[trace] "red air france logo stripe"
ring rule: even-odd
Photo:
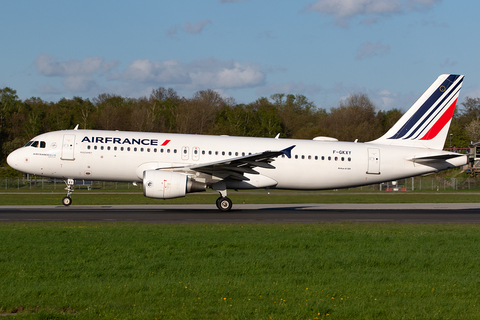
[[[171,140],[166,140],[160,145],[162,146],[166,146]]]
[[[430,140],[436,137],[438,134],[452,118],[458,98],[450,105],[450,106],[442,115],[439,119],[430,129],[420,140]]]

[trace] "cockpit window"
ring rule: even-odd
[[[31,147],[38,148],[38,147],[42,148],[46,148],[46,142],[44,141],[29,141],[25,146],[25,147],[29,147],[29,146]]]

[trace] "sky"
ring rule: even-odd
[[[199,90],[211,89],[236,102],[247,104],[276,93],[303,94],[318,107],[330,110],[351,94],[366,93],[378,110],[400,109],[405,112],[439,75],[444,73],[465,74],[465,79],[459,102],[467,97],[480,98],[479,46],[478,35],[480,2],[472,0],[456,1],[446,0],[201,0],[150,1],[98,0],[66,1],[0,0],[0,88],[8,87],[14,89],[21,100],[36,97],[53,102],[76,96],[91,99],[105,92],[133,98],[147,97],[157,87],[174,88],[180,96],[189,98]]]

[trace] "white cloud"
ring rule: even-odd
[[[381,42],[373,43],[369,42],[371,41],[366,41],[359,47],[357,57],[356,55],[356,60],[361,60],[375,56],[381,56],[387,54],[390,50],[390,46],[388,45],[383,45],[379,43]]]
[[[167,30],[166,35],[169,37],[173,37],[177,34],[179,29],[184,32],[191,34],[197,34],[201,33],[206,26],[213,23],[211,21],[207,19],[208,20],[199,21],[192,24],[188,21],[185,23],[183,29],[182,27],[177,25],[173,26]]]
[[[457,65],[458,64],[454,61],[450,61],[450,58],[446,58],[446,60],[444,62],[440,63],[440,66],[443,68],[451,68]]]
[[[308,11],[313,11],[321,14],[333,16],[337,25],[344,27],[348,26],[349,21],[353,18],[359,16],[367,17],[362,22],[366,24],[370,24],[378,21],[380,16],[405,13],[408,12],[428,9],[441,1],[442,0],[320,0],[308,5],[305,9]]]
[[[208,89],[219,90],[254,87],[265,84],[266,75],[259,66],[250,62],[226,61],[220,61],[214,58],[193,61],[189,63],[184,63],[177,60],[156,61],[147,59],[132,61],[123,71],[111,72],[119,65],[115,61],[107,62],[102,58],[87,58],[83,60],[76,60],[58,61],[50,55],[41,54],[35,61],[38,74],[48,77],[56,77],[61,79],[62,88],[56,88],[48,84],[42,84],[39,90],[45,93],[54,93],[58,94],[65,93],[74,94],[78,92],[96,94],[101,90],[109,89],[121,94],[125,92],[130,93],[134,92],[125,88],[133,88],[137,92],[142,91],[146,88],[154,88],[160,86],[174,87],[178,90],[199,90]]]
[[[166,34],[168,35],[166,36],[173,37],[176,33],[177,35],[177,26],[174,26],[172,27],[168,30]]]
[[[38,74],[50,77],[57,77],[64,78],[62,86],[70,92],[87,92],[98,85],[92,76],[101,76],[110,72],[120,64],[116,61],[110,61],[106,62],[104,58],[96,57],[88,57],[82,60],[71,59],[64,61],[57,61],[54,57],[42,53],[35,59],[34,63],[37,70]],[[40,91],[47,93],[58,93],[60,89],[57,89],[49,85],[44,85],[40,87]]]
[[[41,53],[34,61],[38,73],[47,76],[92,75],[101,72],[106,73],[117,67],[118,63],[117,61],[105,62],[103,58],[97,57],[88,57],[83,60],[68,59],[67,61],[57,62],[53,56]]]
[[[160,85],[178,86],[192,90],[197,90],[209,88],[214,89],[220,89],[250,87],[262,84],[265,80],[265,74],[261,72],[259,67],[250,63],[242,63],[234,61],[220,61],[213,58],[208,59],[199,60],[188,63],[183,63],[177,60],[160,61],[142,60],[133,61],[123,72],[110,77],[111,80],[120,80],[126,82],[139,82]]]
[[[191,34],[197,34],[201,32],[208,24],[212,24],[213,23],[209,20],[202,20],[204,21],[200,21],[196,22],[193,26],[190,22],[186,22],[184,27],[183,30],[184,31]]]

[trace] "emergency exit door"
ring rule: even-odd
[[[367,174],[380,174],[380,153],[379,149],[370,148],[369,150],[368,148],[368,163]]]

